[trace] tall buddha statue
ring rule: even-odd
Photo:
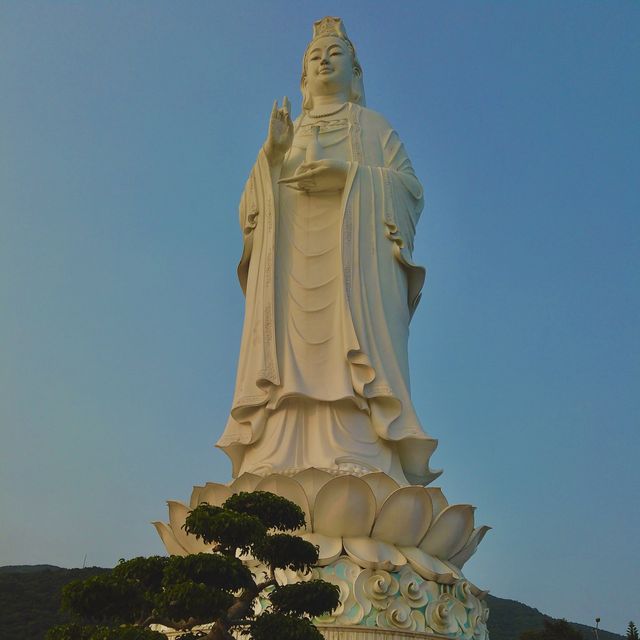
[[[313,467],[334,473],[360,475],[381,470],[402,484],[427,484],[439,474],[429,469],[429,459],[437,444],[422,428],[410,396],[408,349],[409,324],[420,297],[426,271],[412,261],[415,230],[423,207],[423,192],[399,136],[382,115],[365,107],[363,71],[340,18],[327,17],[314,24],[313,37],[302,58],[302,113],[292,122],[288,100],[273,105],[267,135],[242,194],[239,210],[244,247],[237,273],[246,299],[244,322],[233,404],[224,433],[217,444],[232,460],[234,478],[245,472],[261,475],[280,473],[288,475]]]

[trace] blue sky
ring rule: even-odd
[[[469,578],[497,595],[521,600],[550,614],[586,623],[600,615],[603,627],[622,633],[629,619],[640,621],[638,598],[640,507],[639,167],[640,131],[640,5],[635,2],[214,2],[4,2],[0,3],[0,504],[2,514],[0,564],[35,563],[112,565],[121,557],[163,552],[149,521],[166,518],[165,499],[186,499],[193,484],[230,479],[230,463],[212,446],[222,431],[231,400],[244,302],[234,276],[241,241],[236,212],[241,189],[264,136],[272,100],[287,93],[298,113],[300,60],[314,20],[326,15],[342,15],[363,67],[368,105],[384,114],[400,132],[426,191],[426,207],[417,233],[416,259],[430,269],[424,296],[411,327],[412,386],[416,406],[427,431],[441,442],[432,462],[446,471],[438,481],[451,501],[476,504],[477,521],[495,526],[465,570]]]

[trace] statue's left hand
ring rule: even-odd
[[[298,168],[293,176],[279,180],[279,183],[284,184],[298,191],[313,192],[338,191],[344,189],[349,168],[349,164],[347,161],[334,159],[323,159],[301,164]]]

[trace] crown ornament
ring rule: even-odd
[[[313,36],[312,41],[323,36],[336,36],[350,43],[350,41],[348,37],[343,23],[340,18],[336,17],[327,16],[315,22],[313,26]]]

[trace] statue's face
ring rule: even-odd
[[[347,45],[342,39],[332,36],[325,36],[313,42],[306,56],[306,75],[310,96],[325,95],[330,95],[334,93],[343,91],[348,93],[350,89],[354,71],[353,66],[352,54]]]

